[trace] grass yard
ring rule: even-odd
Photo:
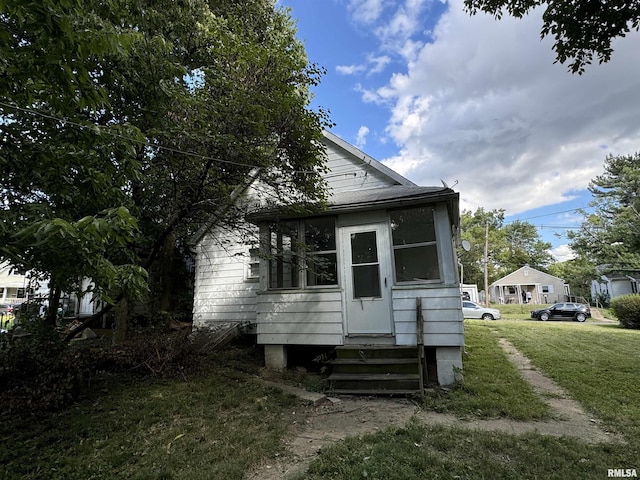
[[[640,473],[640,357],[638,351],[640,332],[605,326],[568,322],[466,321],[465,384],[459,387],[427,396],[425,407],[469,417],[505,417],[529,420],[549,417],[548,409],[518,376],[498,346],[500,336],[509,340],[591,412],[625,437],[627,444],[588,445],[576,439],[548,437],[530,433],[522,436],[445,427],[430,427],[412,423],[361,437],[352,437],[324,449],[299,480],[348,479],[599,479],[607,478],[608,468],[635,468]],[[210,368],[186,379],[156,380],[147,378],[115,377],[103,384],[88,399],[55,414],[26,417],[2,417],[0,424],[0,479],[156,479],[241,479],[252,466],[280,454],[285,432],[303,412],[298,400],[265,386],[258,380],[260,355],[233,349],[213,360]]]
[[[160,480],[179,479],[200,480],[223,479],[241,479],[250,466],[277,453],[284,433],[296,418],[292,413],[299,404],[298,399],[262,385],[255,376],[233,368],[246,365],[246,358],[229,358],[203,374],[190,376],[187,380],[155,380],[147,378],[129,378],[108,383],[92,397],[59,413],[22,418],[4,417],[0,423],[0,479],[85,480],[112,479]]]
[[[528,399],[513,400],[527,390],[511,378],[511,369],[496,348],[499,337],[508,339],[546,373],[551,376],[589,411],[603,419],[608,426],[624,435],[627,444],[588,445],[572,438],[556,438],[533,434],[518,436],[492,432],[480,432],[453,428],[412,425],[358,438],[352,438],[323,450],[300,480],[347,479],[360,478],[405,480],[431,478],[454,479],[607,479],[608,469],[619,468],[635,469],[640,475],[640,357],[637,353],[640,342],[640,331],[623,330],[615,327],[562,322],[475,321],[464,323],[468,349],[465,358],[465,385],[448,394],[426,401],[431,407],[467,415],[478,406],[481,417],[490,412],[517,418],[535,418],[540,410],[536,400],[530,404]]]

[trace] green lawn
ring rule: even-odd
[[[476,321],[465,322],[467,345],[464,360],[465,384],[449,391],[427,396],[424,407],[470,417],[546,418],[550,412],[519,377],[498,346],[498,339],[503,336],[532,359],[533,363],[555,379],[593,415],[624,436],[627,444],[588,445],[576,439],[527,434],[522,436],[410,424],[359,438],[355,436],[324,449],[300,479],[565,479],[604,479],[609,468],[640,468],[640,354],[640,331],[570,322]],[[0,423],[0,479],[241,479],[250,467],[281,452],[285,431],[297,420],[298,400],[264,386],[255,377],[262,372],[254,365],[261,357],[232,350],[216,358],[204,372],[173,380],[158,380],[117,376],[99,384],[89,398],[60,412],[35,416],[3,416]]]
[[[638,350],[640,331],[623,330],[616,327],[582,324],[570,322],[474,321],[464,323],[468,349],[464,359],[465,384],[449,394],[427,400],[427,404],[439,409],[467,415],[480,405],[478,414],[483,416],[488,412],[517,418],[536,417],[539,410],[537,402],[513,400],[527,390],[511,377],[511,368],[497,350],[497,343],[500,336],[508,339],[546,373],[554,378],[592,414],[604,420],[608,427],[621,433],[628,444],[588,445],[572,438],[556,438],[533,434],[518,436],[498,433],[416,425],[389,429],[378,434],[352,438],[323,450],[320,456],[300,478],[316,480],[364,478],[408,480],[429,478],[462,479],[604,479],[611,468],[635,468],[640,474],[640,356]],[[499,395],[493,394],[503,386],[507,386]]]

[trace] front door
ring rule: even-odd
[[[386,224],[377,224],[373,225],[345,227],[341,228],[341,242],[343,250],[343,277],[345,281],[347,332],[349,336],[360,335],[390,335],[392,331],[391,298],[391,276],[390,253],[388,237],[388,228]]]

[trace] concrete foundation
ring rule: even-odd
[[[462,351],[461,347],[440,347],[436,349],[437,373],[439,385],[444,386],[451,385],[461,380],[462,380]]]
[[[264,345],[265,359],[265,364],[267,368],[274,370],[281,371],[286,369],[287,365],[287,351],[285,345]]]

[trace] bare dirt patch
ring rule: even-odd
[[[402,427],[413,419],[428,425],[440,425],[489,431],[499,431],[516,435],[531,432],[547,435],[576,437],[587,443],[598,443],[621,442],[621,438],[604,430],[600,421],[587,415],[578,403],[571,399],[564,390],[534,367],[529,360],[504,339],[500,339],[500,344],[522,375],[551,407],[554,412],[554,419],[532,422],[520,422],[508,419],[461,419],[452,415],[423,411],[409,399],[358,397],[327,398],[322,402],[308,405],[291,414],[295,418],[292,429],[284,443],[282,453],[253,469],[244,477],[248,480],[265,480],[286,479],[303,472],[322,447],[350,436],[358,436],[379,431],[391,426]]]

